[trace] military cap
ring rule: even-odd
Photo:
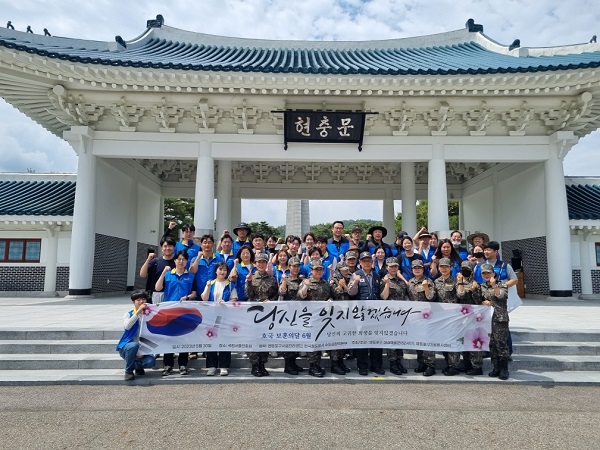
[[[466,260],[461,263],[461,268],[467,268],[472,270],[472,265],[470,261]]]
[[[365,251],[361,253],[360,256],[359,260],[370,259],[372,259],[372,255],[369,251]]]
[[[395,257],[390,257],[386,259],[386,265],[389,266],[399,266],[399,263],[397,258]]]
[[[321,260],[312,260],[311,263],[311,269],[322,268],[323,268],[323,264],[322,264]]]
[[[440,259],[438,265],[441,266],[451,266],[452,264],[450,259],[445,257]]]
[[[357,225],[352,228],[352,233],[357,232],[358,232],[362,233],[363,231],[361,227]]]
[[[481,265],[481,273],[490,272],[494,272],[494,266],[488,263],[486,263]]]
[[[297,257],[292,257],[288,260],[288,264],[289,266],[294,265],[300,265],[301,263],[299,258]]]
[[[266,253],[265,253],[262,252],[255,255],[255,260],[258,261],[264,261],[268,262],[269,260],[269,255]]]
[[[357,259],[357,255],[356,252],[352,251],[348,251],[346,254],[346,259]]]
[[[411,264],[412,268],[419,267],[424,267],[422,260],[418,259],[414,259]]]
[[[348,267],[344,261],[343,261],[336,263],[336,268],[339,270],[343,270],[348,268]]]

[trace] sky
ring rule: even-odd
[[[167,25],[181,29],[225,36],[266,39],[321,40],[365,40],[390,39],[426,35],[461,29],[470,17],[483,26],[486,36],[506,46],[519,37],[522,47],[549,47],[588,42],[593,35],[600,35],[600,2],[584,0],[548,0],[528,1],[506,0],[440,0],[434,1],[366,0],[244,0],[160,1],[150,0],[125,2],[112,0],[81,1],[65,0],[22,0],[4,3],[0,9],[0,27],[10,20],[17,30],[24,31],[29,24],[36,34],[47,28],[53,35],[92,40],[113,41],[116,34],[130,41],[144,32],[146,20],[162,14]],[[69,145],[40,126],[0,99],[0,172],[24,172],[31,168],[37,172],[76,172],[77,157]],[[580,139],[563,161],[566,176],[600,176],[600,130]],[[353,211],[360,211],[361,218],[348,210],[344,203],[332,201],[311,201],[311,223],[316,224],[346,218],[382,219],[382,202],[354,202]],[[242,219],[248,222],[268,219],[271,224],[277,226],[285,223],[285,201],[244,200],[242,207]],[[396,202],[396,212],[400,211],[400,202]]]

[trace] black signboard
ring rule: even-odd
[[[364,133],[365,115],[374,113],[358,112],[329,111],[295,110],[277,111],[284,113],[284,131],[285,142],[284,149],[287,150],[287,142],[309,142],[332,143],[357,143],[359,151],[361,151]]]

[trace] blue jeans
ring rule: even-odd
[[[154,367],[156,362],[154,356],[150,355],[145,355],[141,358],[137,358],[137,354],[139,347],[139,343],[133,341],[128,343],[123,347],[119,351],[120,356],[125,360],[125,373],[133,373],[135,368],[136,369],[150,368]]]

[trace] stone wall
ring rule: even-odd
[[[14,265],[16,266],[6,267],[7,266],[0,267],[0,291],[9,291],[13,292],[24,291],[44,291],[44,281],[46,268],[38,266],[30,266]]]
[[[115,292],[125,292],[127,288],[128,256],[128,240],[111,236],[95,234],[95,250],[92,283],[92,294],[96,293]]]

